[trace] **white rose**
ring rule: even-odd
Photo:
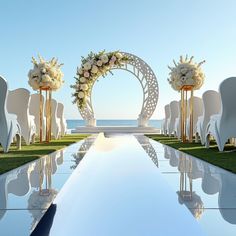
[[[121,59],[123,57],[121,53],[119,52],[118,52],[114,55],[119,59]]]
[[[85,73],[84,71],[84,77],[87,78],[90,76],[90,73],[86,71]]]
[[[85,83],[87,80],[85,77],[81,77],[80,80],[81,83]]]
[[[78,94],[78,98],[82,98],[81,99],[85,97],[85,96],[84,92],[80,91]]]
[[[102,55],[100,58],[101,60],[104,64],[108,62],[108,60],[109,60],[107,55]]]
[[[96,74],[98,71],[98,67],[94,65],[93,64],[91,72],[94,74]]]
[[[83,73],[83,69],[81,68],[77,68],[77,73],[80,75],[84,74]]]
[[[92,66],[90,62],[86,62],[83,66],[85,70],[90,70]]]
[[[99,67],[103,65],[101,64],[103,64],[101,60],[98,60],[97,62],[97,66],[99,66]]]
[[[50,82],[51,80],[50,76],[46,74],[44,75],[42,75],[42,82]]]
[[[88,90],[88,85],[86,84],[81,84],[80,88],[84,91]]]

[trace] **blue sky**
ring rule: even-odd
[[[171,89],[167,81],[168,71],[167,65],[172,63],[173,59],[178,59],[181,54],[193,55],[196,61],[207,60],[203,66],[206,76],[205,85],[195,94],[200,96],[207,89],[217,89],[221,81],[227,77],[236,75],[236,0],[201,0],[197,1],[181,0],[161,0],[122,0],[116,1],[110,0],[80,0],[76,1],[44,0],[39,1],[33,0],[12,0],[6,1],[0,0],[0,72],[8,81],[10,89],[24,87],[32,91],[27,82],[27,73],[32,66],[31,58],[39,53],[48,60],[55,55],[64,64],[63,68],[65,84],[59,91],[53,94],[56,99],[65,103],[66,118],[80,118],[77,107],[72,104],[70,84],[74,83],[74,77],[77,65],[80,65],[81,56],[85,56],[91,51],[97,52],[104,49],[108,51],[119,50],[135,54],[147,62],[152,68],[158,79],[160,94],[157,108],[152,118],[159,119],[164,116],[163,109],[164,105],[174,99],[179,100],[179,94]],[[125,118],[136,119],[140,111],[142,99],[142,91],[138,81],[128,73],[116,71],[114,75],[103,78],[96,84],[93,90],[93,102],[96,119]]]

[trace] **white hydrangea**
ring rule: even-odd
[[[45,61],[42,57],[39,56],[39,61],[38,63],[34,57],[32,57],[32,61],[34,65],[34,68],[29,71],[28,76],[29,80],[28,81],[29,85],[34,89],[32,90],[39,90],[41,86],[42,87],[46,87],[55,91],[56,90],[60,88],[64,82],[62,79],[64,75],[63,74],[61,70],[61,66],[64,64],[58,64],[58,63],[57,59],[53,58],[49,61]]]
[[[169,67],[170,71],[171,70],[169,74],[170,76],[168,80],[174,90],[180,91],[183,87],[184,86],[193,86],[194,91],[195,90],[200,89],[203,84],[205,76],[200,67],[205,61],[203,61],[199,63],[198,64],[193,62],[193,57],[191,57],[188,61],[188,59],[187,55],[185,59],[184,60],[182,56],[181,55],[180,60],[177,64],[174,60],[175,67]]]

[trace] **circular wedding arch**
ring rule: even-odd
[[[129,59],[122,67],[114,66],[109,70],[121,69],[127,71],[134,75],[138,80],[142,86],[143,94],[143,102],[142,106],[141,111],[138,117],[138,127],[146,127],[150,118],[154,112],[156,108],[158,100],[159,92],[158,84],[157,79],[152,69],[147,63],[137,56],[130,53],[122,52],[120,53],[125,56]],[[96,122],[93,108],[91,95],[93,90],[91,89],[85,103],[83,109],[79,108],[80,113],[82,117],[86,122],[87,126],[96,126]],[[92,85],[92,88],[95,82],[95,80]]]

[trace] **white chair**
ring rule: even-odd
[[[52,131],[52,135],[53,135],[55,139],[59,139],[61,134],[61,127],[60,120],[57,116],[57,110],[58,104],[56,100],[54,99],[52,99],[51,102],[51,109],[52,121],[51,119],[52,123],[51,126],[52,130],[50,131]]]
[[[209,123],[211,115],[218,114],[220,111],[221,105],[221,101],[219,93],[213,90],[209,90],[205,92],[204,92],[202,96],[203,104],[203,115],[199,117],[197,122],[196,129],[196,143],[200,137],[201,144],[204,145],[205,143],[206,129],[208,123]]]
[[[179,140],[181,137],[181,101],[177,102],[179,103],[178,106],[178,116],[175,121],[174,131],[175,137],[177,137]]]
[[[177,101],[172,101],[170,104],[170,116],[168,120],[167,126],[168,130],[168,135],[171,136],[174,131],[176,118],[178,118],[179,114],[179,102]]]
[[[165,117],[163,125],[163,134],[166,135],[167,135],[168,131],[167,130],[167,126],[168,120],[170,116],[170,105],[168,104],[167,106],[166,104],[164,108],[165,112]]]
[[[21,88],[11,91],[9,91],[7,101],[7,107],[8,111],[17,115],[17,120],[21,128],[21,134],[23,137],[27,145],[28,145],[32,142],[34,142],[34,140],[36,132],[36,128],[34,120],[34,116],[30,115],[29,113],[30,93],[27,89]]]
[[[195,135],[197,130],[196,127],[197,122],[199,117],[202,116],[203,112],[203,103],[201,98],[199,97],[194,96],[193,99],[193,135]],[[187,139],[191,138],[190,137],[190,118],[188,113],[187,124],[187,130],[186,135],[187,133]],[[190,98],[188,101],[188,109],[189,111]]]
[[[61,135],[64,136],[66,133],[67,129],[67,125],[64,115],[64,105],[62,103],[58,103],[57,112],[57,116],[60,120],[61,131]]]
[[[40,131],[40,94],[32,94],[30,99],[29,110],[30,115],[33,115],[35,117],[36,133],[39,137]],[[45,123],[46,125],[46,120],[43,113],[42,125],[42,129],[43,139],[45,138],[46,130]],[[44,114],[44,99],[43,95],[41,95],[42,97],[43,110],[42,111]]]
[[[219,114],[218,115],[214,115],[210,117],[210,120],[207,126],[206,135],[206,147],[209,148],[210,136],[212,135],[215,139],[219,150],[223,152],[225,144],[226,143],[228,139],[236,137],[236,86],[236,77],[229,77],[231,78],[226,79],[221,83],[219,87],[219,91],[221,98],[221,110]]]
[[[7,111],[6,106],[6,102],[8,94],[8,86],[6,80],[2,77],[0,75],[0,142],[3,148],[4,152],[8,152],[9,150],[10,145],[12,142],[14,137],[16,137],[17,143],[17,148],[20,149],[21,147],[21,129],[19,124],[17,121],[17,116],[13,114],[9,114]]]

